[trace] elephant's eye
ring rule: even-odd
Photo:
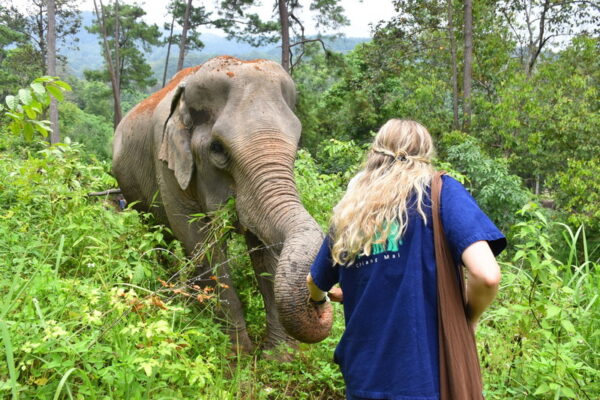
[[[215,139],[210,143],[209,148],[210,154],[210,158],[215,166],[219,168],[225,168],[228,163],[230,158],[223,144],[220,140]]]
[[[222,143],[220,141],[214,140],[216,141],[211,142],[210,147],[210,151],[213,153],[221,153],[221,154],[225,152],[225,150]]]

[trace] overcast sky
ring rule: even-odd
[[[369,24],[376,23],[381,20],[387,20],[394,15],[394,11],[391,0],[366,0],[362,1],[356,0],[341,0],[341,4],[345,10],[345,14],[352,24],[340,30],[348,37],[371,37]],[[166,5],[169,0],[138,0],[137,2],[143,4],[147,13],[146,22],[155,23],[162,27],[163,23],[167,21],[166,14]],[[300,3],[306,4],[300,14],[307,30],[306,35],[317,34],[308,9],[309,1],[305,0]],[[272,0],[262,0],[262,5],[256,10],[263,18],[267,18],[271,16],[275,2]],[[194,0],[192,4],[197,5],[204,4],[210,10],[214,10],[215,0]],[[82,10],[93,11],[93,0],[82,0]],[[220,35],[224,34],[218,30],[201,30],[204,32],[208,32]],[[124,3],[131,3],[131,0],[125,0]],[[102,3],[107,3],[111,0],[106,0]]]

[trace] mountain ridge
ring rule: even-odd
[[[224,37],[210,33],[202,33],[201,38],[205,46],[202,50],[189,52],[186,56],[184,66],[197,65],[217,55],[229,55],[244,59],[264,58],[268,59],[279,60],[280,54],[280,46],[276,44],[254,47],[244,42],[228,39]],[[69,71],[79,78],[83,77],[84,70],[92,70],[101,68],[104,62],[99,41],[99,36],[88,32],[85,27],[90,26],[95,18],[94,13],[85,10],[82,14],[82,28],[75,37],[76,48],[64,46],[61,53],[66,57]],[[154,76],[157,80],[162,81],[167,48],[166,44],[161,47],[152,47],[152,51],[146,54],[146,60],[151,65]],[[357,44],[372,40],[368,38],[352,38],[342,37],[333,39],[324,39],[333,51],[346,52],[351,51]],[[169,62],[168,76],[173,76],[176,68],[178,53],[178,45],[172,45],[171,54]]]

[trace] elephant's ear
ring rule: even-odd
[[[183,94],[185,90],[185,84],[180,84],[177,88],[171,103],[170,113],[164,125],[162,141],[159,153],[159,159],[167,163],[169,169],[173,170],[178,183],[182,190],[186,190],[190,183],[192,177],[194,166],[191,148],[191,133],[192,127],[191,120],[184,99]]]

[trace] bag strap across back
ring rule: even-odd
[[[443,172],[436,172],[432,179],[431,188],[433,229],[437,276],[438,308],[438,330],[440,381],[440,400],[483,400],[481,374],[474,333],[471,328],[467,318],[465,288],[462,267],[456,266],[448,246],[440,215],[440,204]]]

